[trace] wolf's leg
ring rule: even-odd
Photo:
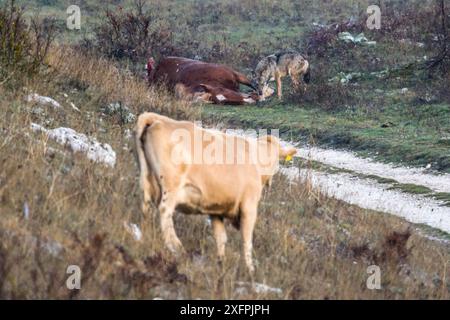
[[[277,87],[277,95],[280,100],[282,96],[282,89],[281,76],[279,72],[276,72],[275,77],[276,77]]]
[[[299,90],[300,88],[300,82],[298,78],[298,75],[293,75],[292,73],[291,78],[291,80],[293,85],[296,90]]]

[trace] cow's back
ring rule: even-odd
[[[180,64],[183,64],[193,60],[188,59],[179,57],[166,57],[162,58],[156,67],[150,80],[153,82],[166,82],[169,84],[174,85],[179,82],[179,68]]]
[[[181,83],[187,86],[198,85],[203,83],[215,86],[225,87],[226,89],[235,90],[239,89],[239,84],[237,81],[235,72],[227,66],[199,61],[180,57],[164,57],[159,63],[155,69],[152,77],[149,81],[156,82],[166,81],[171,87],[178,83]]]
[[[262,188],[260,174],[255,163],[252,162],[251,155],[252,150],[251,146],[247,140],[241,137],[226,135],[222,133],[212,133],[208,130],[200,129],[206,136],[203,142],[202,150],[203,154],[202,163],[194,163],[190,166],[186,181],[187,185],[193,185],[197,188],[201,195],[199,205],[202,211],[211,214],[224,214],[230,217],[237,216],[242,199],[248,196],[253,196],[259,198]],[[218,150],[222,149],[222,153]]]
[[[182,208],[207,214],[223,214],[229,217],[235,217],[238,213],[242,199],[249,196],[259,198],[262,189],[261,176],[255,164],[251,162],[250,154],[253,150],[246,139],[214,132],[197,127],[189,122],[172,120],[165,117],[158,117],[152,126],[147,129],[144,149],[156,177],[162,181],[158,182],[170,190],[178,189],[179,201]],[[219,150],[221,147],[223,151],[223,156],[219,156],[212,150]],[[181,138],[190,139],[188,143]],[[212,159],[207,157],[213,155]]]
[[[180,65],[179,75],[180,81],[186,85],[199,84],[203,83],[208,84],[212,86],[216,86],[221,87],[232,90],[239,90],[239,84],[236,79],[234,71],[227,67],[222,65],[207,63],[197,61],[195,62],[191,62]]]

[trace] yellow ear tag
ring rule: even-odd
[[[285,158],[285,161],[288,162],[292,160],[292,156],[288,154]]]

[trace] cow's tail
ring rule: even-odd
[[[145,132],[147,128],[151,126],[155,121],[156,120],[153,114],[147,112],[142,114],[138,117],[137,123],[135,128],[135,132],[136,142],[140,142],[136,145],[142,147],[142,139]]]
[[[159,203],[161,199],[161,188],[159,180],[156,178],[154,169],[150,160],[148,157],[148,150],[144,150],[146,146],[145,141],[145,136],[148,129],[153,125],[158,122],[154,115],[150,113],[143,113],[138,118],[135,130],[135,134],[136,154],[140,171],[140,180],[141,188],[144,192],[144,198],[143,209],[149,201],[153,201],[155,203]]]
[[[158,121],[154,114],[149,112],[144,112],[146,113],[141,114],[138,118],[135,129],[136,141],[137,150],[140,151],[138,150],[144,151],[144,137],[147,130],[150,127]]]
[[[243,74],[236,72],[235,71],[236,77],[237,82],[238,82],[247,86],[248,86],[256,91],[258,91],[257,87],[255,85],[248,77]]]

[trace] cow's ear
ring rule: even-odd
[[[284,159],[286,161],[291,161],[293,156],[297,153],[297,150],[294,148],[291,147],[287,149],[281,149],[280,155],[280,159]]]
[[[146,66],[146,70],[149,72],[150,72],[154,69],[155,61],[152,57],[150,57],[147,62]]]

